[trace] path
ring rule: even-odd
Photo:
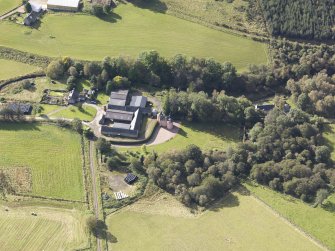
[[[63,106],[55,110],[50,112],[47,114],[45,114],[49,117],[52,115],[57,113],[68,108],[68,107],[72,107],[70,106]]]
[[[92,180],[93,201],[93,206],[94,212],[96,219],[99,219],[99,204],[98,195],[96,187],[96,178],[94,162],[94,145],[93,141],[89,141],[89,152],[90,168]],[[102,240],[98,238],[97,239],[97,251],[101,251],[102,249]]]

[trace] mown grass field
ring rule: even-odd
[[[117,243],[109,243],[111,250],[185,250],[243,250],[250,251],[269,250],[273,251],[294,250],[308,251],[322,250],[302,234],[298,232],[252,196],[233,193],[216,206],[200,215],[194,216],[168,195],[143,199],[130,206],[123,209],[117,213],[108,216],[107,221],[110,232],[117,238]]]
[[[82,120],[88,121],[92,121],[94,118],[97,112],[95,108],[85,105],[81,106],[83,107],[74,106],[70,106],[65,109],[58,112],[52,114],[51,117],[64,118],[71,119],[78,118]]]
[[[24,250],[28,250],[32,251],[36,250],[71,250],[88,247],[88,234],[86,228],[84,214],[76,210],[70,210],[50,208],[40,207],[31,207],[9,208],[8,212],[4,212],[4,207],[0,206],[1,210],[0,219],[0,242],[1,250],[11,251]],[[31,212],[37,213],[37,216],[32,216]]]
[[[37,78],[34,80],[35,86],[33,89],[29,90],[25,90],[21,88],[22,85],[22,82],[19,82],[11,84],[3,88],[0,93],[0,98],[2,97],[6,99],[6,100],[25,101],[31,102],[38,103],[40,102],[43,95],[43,91],[46,89],[53,89],[64,90],[66,89],[66,85],[59,83],[55,84],[51,84],[50,80],[46,78]],[[20,88],[22,89],[18,92],[17,90],[20,89]]]
[[[0,3],[0,15],[4,14],[13,9],[16,7],[20,6],[21,3],[22,5],[22,1],[20,0],[1,0]]]
[[[248,189],[275,210],[295,224],[330,248],[335,250],[335,240],[334,236],[335,230],[335,197],[334,195],[324,202],[325,208],[319,207],[315,208],[299,200],[286,195],[280,194],[262,186],[255,186],[251,184],[245,184]]]
[[[72,200],[84,200],[84,193],[82,169],[82,163],[81,140],[79,135],[67,129],[62,129],[52,125],[43,125],[35,123],[8,123],[0,122],[0,167],[8,168],[15,167],[23,167],[30,168],[32,173],[32,190],[30,194]]]
[[[106,56],[129,55],[133,57],[137,56],[141,51],[156,50],[164,56],[170,57],[179,53],[194,57],[214,58],[221,62],[228,61],[232,62],[239,70],[244,69],[250,64],[256,64],[267,63],[266,45],[252,40],[215,30],[165,14],[155,12],[145,9],[137,8],[130,4],[120,4],[106,21],[92,16],[80,14],[47,14],[41,21],[41,25],[37,30],[5,22],[0,23],[0,45],[40,54],[52,56],[70,56],[81,59],[94,60],[101,60]]]
[[[147,151],[154,150],[157,152],[165,152],[171,150],[177,149],[178,150],[183,149],[190,144],[194,144],[200,147],[204,150],[224,150],[240,141],[241,135],[241,129],[237,127],[231,125],[214,123],[189,123],[183,122],[176,136],[168,141],[164,143],[157,145],[148,146]],[[140,150],[140,147],[136,147],[134,148],[120,148],[120,150],[125,150],[136,151]]]
[[[0,81],[3,80],[22,75],[30,73],[34,71],[38,70],[38,67],[33,66],[14,61],[8,60],[0,59]],[[0,11],[1,9],[1,4],[2,2],[0,0]]]

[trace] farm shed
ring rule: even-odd
[[[42,13],[42,10],[37,11],[39,12],[33,11],[27,15],[27,16],[24,20],[24,25],[28,26],[32,26],[39,18]]]
[[[131,184],[135,182],[138,178],[137,176],[131,173],[128,173],[124,180],[127,184]]]
[[[69,11],[73,12],[78,11],[79,5],[79,0],[48,0],[47,5],[47,9],[58,11]]]
[[[122,107],[126,105],[129,91],[127,90],[120,90],[116,92],[111,92],[110,98],[109,101],[109,106],[122,106]]]

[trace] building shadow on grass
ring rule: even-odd
[[[135,5],[135,6],[143,9],[147,9],[153,11],[153,12],[162,13],[166,13],[167,9],[168,9],[166,4],[158,0],[149,0],[145,1],[141,0],[134,0],[130,2]]]
[[[237,196],[229,192],[220,200],[214,203],[212,206],[208,207],[209,212],[210,211],[214,211],[215,212],[219,211],[223,208],[227,208],[236,207],[240,205],[239,200]]]
[[[111,14],[99,16],[98,18],[106,22],[113,23],[115,23],[122,19],[123,18],[119,15],[113,12],[109,13]]]
[[[19,118],[15,118],[15,117],[10,120],[12,121],[1,121],[0,124],[0,132],[1,130],[10,131],[40,131],[39,127],[37,122],[28,122]]]

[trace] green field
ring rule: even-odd
[[[164,143],[147,147],[148,151],[153,150],[157,152],[163,152],[175,149],[183,149],[190,144],[194,144],[200,147],[205,150],[212,150],[216,149],[223,150],[227,149],[229,146],[233,146],[240,140],[241,132],[240,128],[225,124],[211,123],[212,124],[201,123],[189,123],[183,122],[176,136],[170,140]],[[140,150],[139,146],[134,148],[120,148],[120,150],[128,150],[133,151]]]
[[[30,207],[10,208],[6,213],[2,207],[0,217],[0,242],[1,250],[11,251],[24,250],[34,251],[35,250],[72,250],[80,248],[84,248],[88,246],[88,235],[86,229],[84,215],[76,210],[71,210],[37,207]],[[37,213],[37,216],[32,216],[31,212]]]
[[[0,59],[0,80],[3,80],[18,76],[24,75],[32,72],[38,70],[38,67],[33,66],[13,61],[8,60]],[[1,2],[0,0],[0,4],[1,6]]]
[[[262,186],[255,186],[250,184],[246,184],[247,188],[256,195],[286,218],[303,229],[305,231],[319,240],[332,249],[335,249],[335,240],[334,236],[335,230],[335,196],[330,197],[324,204],[327,205],[325,209],[319,207],[315,208],[295,198],[275,192]]]
[[[188,213],[182,205],[178,205],[168,195],[161,197],[154,196],[150,198],[141,200],[107,217],[107,223],[110,231],[118,241],[110,244],[111,250],[167,250],[171,251],[188,250],[238,250],[255,251],[264,250],[279,251],[288,250],[303,251],[322,250],[301,233],[294,230],[294,228],[275,214],[252,196],[243,195],[236,193],[229,195],[220,203],[211,209],[197,216]]]
[[[7,22],[0,23],[0,45],[40,54],[52,56],[71,56],[79,59],[100,60],[107,56],[129,55],[135,57],[142,51],[151,50],[156,50],[164,56],[172,56],[179,53],[197,57],[212,57],[220,61],[230,61],[240,70],[245,68],[250,64],[256,64],[267,63],[267,45],[252,40],[211,29],[176,17],[151,11],[146,9],[137,8],[130,4],[120,4],[108,20],[99,19],[93,16],[78,14],[47,14],[41,21],[41,25],[37,30]]]
[[[84,194],[82,168],[82,157],[80,135],[69,130],[50,125],[42,125],[35,123],[0,123],[0,166],[6,168],[21,167],[30,168],[32,175],[32,191],[28,194],[73,200],[84,200]]]
[[[52,114],[51,117],[64,118],[71,119],[78,118],[82,120],[88,121],[92,121],[94,118],[97,112],[95,108],[85,105],[84,105],[80,108],[77,106],[70,106],[65,109],[58,112]]]
[[[59,83],[55,84],[51,84],[50,80],[46,78],[37,78],[34,80],[35,86],[34,88],[30,90],[26,90],[22,89],[22,82],[19,82],[11,84],[3,88],[0,93],[0,98],[2,97],[6,99],[6,100],[25,101],[37,103],[40,102],[43,95],[43,91],[46,89],[55,89],[64,90],[66,89],[66,85]],[[21,88],[21,89],[18,93],[17,90]]]
[[[20,6],[21,3],[22,5],[22,1],[20,0],[0,0],[0,15],[3,14],[8,13],[6,12],[10,11],[16,7]]]

